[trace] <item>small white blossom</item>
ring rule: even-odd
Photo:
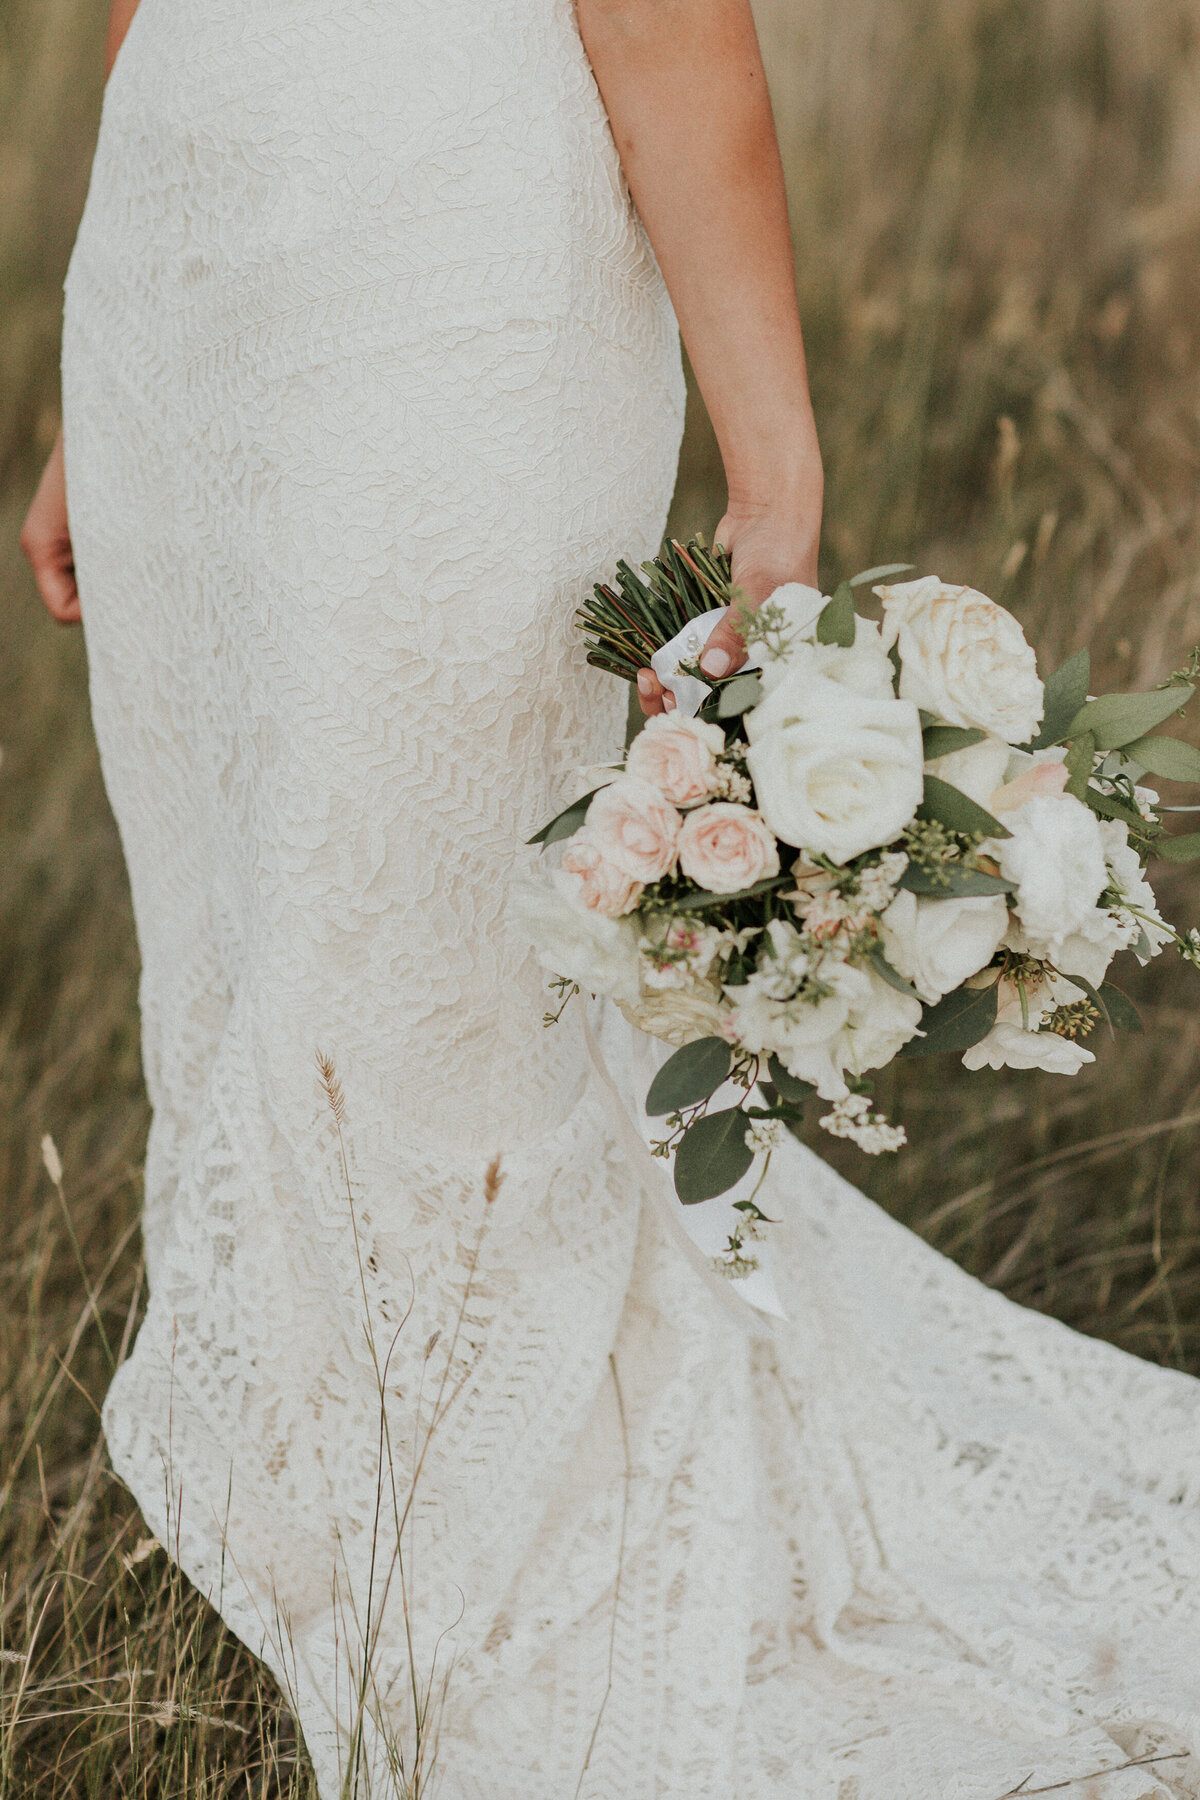
[[[749,804],[752,798],[752,784],[745,773],[728,762],[723,761],[717,765],[713,780],[713,798],[739,804]]]
[[[898,884],[908,865],[908,856],[902,852],[888,852],[883,855],[878,863],[860,871],[858,878],[858,898],[863,906],[874,912],[882,912],[892,900]]]
[[[853,1141],[867,1154],[874,1155],[897,1150],[907,1143],[905,1128],[890,1125],[883,1114],[872,1111],[870,1100],[865,1095],[852,1093],[835,1103],[830,1113],[821,1117],[819,1124],[832,1135]]]
[[[1179,943],[1179,948],[1181,956],[1194,967],[1200,969],[1200,929],[1192,928],[1183,935]]]
[[[742,1256],[740,1245],[734,1246],[731,1239],[730,1248],[711,1259],[713,1269],[718,1275],[733,1281],[745,1279],[759,1268],[759,1260],[754,1256]]]
[[[768,1154],[781,1143],[784,1129],[782,1121],[776,1118],[766,1119],[753,1118],[748,1122],[744,1135],[747,1147],[755,1154]]]

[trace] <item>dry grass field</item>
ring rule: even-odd
[[[1104,685],[1153,685],[1200,640],[1200,0],[761,0],[761,18],[791,185],[798,268],[828,473],[827,576],[895,558],[983,587],[1020,614],[1047,667],[1091,641]],[[82,644],[40,615],[14,546],[33,475],[55,432],[59,292],[97,117],[102,0],[0,0],[0,1127],[0,1800],[127,1796],[150,1800],[311,1795],[286,1710],[199,1598],[183,1590],[108,1471],[97,1438],[97,1400],[134,1329],[141,1297],[136,1219],[146,1112],[138,1071],[135,949],[120,854],[89,735]],[[1200,1370],[1200,977],[1165,957],[1129,982],[1146,1018],[1145,1035],[1097,1045],[1098,1064],[1075,1082],[902,1063],[883,1095],[909,1125],[913,1148],[886,1166],[842,1156],[847,1172],[938,1247],[1014,1297],[1153,1359]],[[712,527],[722,499],[710,432],[697,405],[686,444],[674,528]],[[1175,871],[1158,882],[1177,920],[1195,922],[1194,877]],[[48,1180],[39,1146],[50,1131],[66,1168],[61,1194]]]

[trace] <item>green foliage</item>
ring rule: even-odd
[[[851,582],[843,582],[838,587],[819,615],[816,628],[816,638],[819,643],[851,648],[855,640],[856,623]]]
[[[985,1037],[996,1020],[998,1001],[998,983],[984,988],[956,990],[935,1005],[925,1007],[919,1029],[924,1035],[909,1041],[898,1054],[903,1058],[914,1058],[951,1051],[961,1053]]]
[[[708,1099],[728,1077],[732,1064],[732,1048],[722,1038],[710,1037],[685,1044],[673,1053],[657,1072],[646,1097],[645,1110],[650,1117],[658,1117],[685,1110]]]
[[[923,745],[925,760],[932,760],[967,747],[984,740],[987,734],[979,729],[933,724],[925,727],[923,734]]]
[[[1124,747],[1142,738],[1184,706],[1195,690],[1189,684],[1146,693],[1108,694],[1084,703],[1072,719],[1065,736],[1077,742],[1085,734],[1091,734],[1097,751],[1107,751]]]
[[[1083,799],[1088,792],[1096,751],[1096,740],[1091,732],[1086,731],[1071,740],[1065,759],[1068,778],[1064,791],[1077,798]]]
[[[547,846],[573,835],[583,825],[590,803],[601,789],[597,788],[573,802],[527,841],[528,846]]]
[[[898,885],[901,889],[931,898],[974,898],[1015,891],[1015,883],[959,863],[949,862],[932,871],[910,862]]]
[[[1030,750],[1050,747],[1062,741],[1080,709],[1085,703],[1090,682],[1091,652],[1086,648],[1076,653],[1049,676],[1044,685],[1044,713],[1041,727],[1028,746]]]
[[[758,704],[762,693],[761,680],[757,673],[737,675],[718,689],[716,713],[719,720],[726,720],[740,716]]]
[[[1173,836],[1162,835],[1154,840],[1153,850],[1155,855],[1176,863],[1189,863],[1200,859],[1200,832]]]
[[[1184,741],[1165,735],[1151,735],[1135,739],[1124,747],[1124,755],[1153,775],[1175,781],[1193,783],[1200,782],[1200,751]]]
[[[971,798],[940,778],[926,772],[923,801],[917,812],[917,818],[937,822],[951,832],[1003,839],[1011,835],[1007,828]]]
[[[739,1107],[703,1115],[694,1121],[683,1134],[675,1154],[674,1175],[676,1192],[683,1205],[697,1204],[727,1191],[748,1172],[753,1162],[753,1155],[746,1142],[747,1116]]]

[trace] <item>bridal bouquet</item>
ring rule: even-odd
[[[1191,700],[1200,657],[1154,692],[1089,697],[1089,652],[1081,650],[1044,682],[1016,619],[981,593],[932,578],[886,583],[905,568],[869,570],[828,597],[793,583],[738,619],[752,667],[709,687],[695,659],[732,594],[727,558],[696,544],[669,544],[641,578],[623,564],[617,589],[602,586],[580,616],[594,662],[630,680],[649,662],[677,697],[676,710],[647,720],[607,782],[578,800],[531,841],[564,845],[557,869],[517,887],[516,913],[565,1003],[579,989],[610,997],[634,1025],[676,1047],[650,1087],[645,1110],[665,1123],[654,1153],[673,1159],[676,1193],[686,1205],[729,1191],[797,1123],[814,1092],[826,1106],[819,1124],[872,1154],[901,1147],[905,1132],[876,1110],[869,1075],[898,1057],[956,1052],[969,1069],[1007,1066],[1073,1074],[1094,1055],[1084,1042],[1097,1026],[1139,1030],[1136,1010],[1107,974],[1115,953],[1127,950],[1144,963],[1170,942],[1200,968],[1200,933],[1179,934],[1161,917],[1143,871],[1150,857],[1200,858],[1200,834],[1167,835],[1147,775],[1200,782],[1200,751],[1159,729]],[[735,1201],[740,1221],[718,1266],[736,1278],[757,1266],[749,1246],[767,1221],[752,1197]],[[882,622],[856,614],[855,591],[874,585]]]

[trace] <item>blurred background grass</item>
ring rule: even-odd
[[[1200,0],[760,0],[759,13],[789,177],[800,286],[828,478],[826,580],[893,557],[984,588],[1019,613],[1047,668],[1086,641],[1098,654],[1097,685],[1153,685],[1200,639],[1200,264]],[[103,0],[0,0],[0,997],[0,1795],[308,1795],[306,1767],[273,1691],[151,1544],[97,1447],[97,1403],[140,1304],[136,1221],[146,1112],[137,1063],[136,956],[118,841],[104,798],[89,728],[81,641],[44,618],[15,552],[18,524],[56,425],[60,284],[83,195],[99,103]],[[1142,1355],[1200,1370],[1200,979],[1167,957],[1127,982],[1146,1016],[1145,1036],[1097,1044],[1098,1066],[1073,1082],[903,1063],[880,1086],[914,1141],[905,1156],[871,1165],[823,1137],[819,1147],[909,1224],[991,1284]],[[672,529],[711,529],[723,501],[712,434],[693,396]],[[1200,917],[1187,873],[1160,875],[1159,893],[1182,924]],[[39,1145],[50,1130],[66,1164],[65,1205],[46,1178]]]

